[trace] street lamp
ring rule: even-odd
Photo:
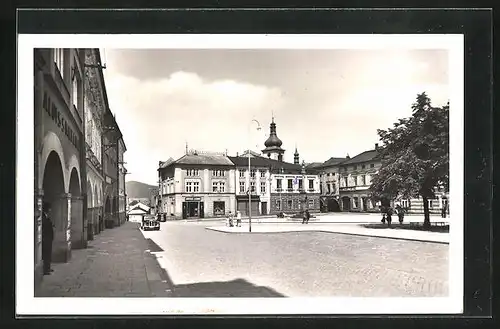
[[[305,211],[306,210],[307,202],[307,195],[305,189],[305,173],[306,175],[305,167],[305,163],[303,160],[302,165],[301,173],[302,175],[302,188],[300,192],[304,194],[304,204],[302,208],[304,208],[301,210]]]
[[[251,187],[251,160],[250,147],[247,152],[248,160],[248,179],[249,177],[248,184],[248,189],[249,201],[248,205],[249,223],[249,232],[251,232],[251,198],[252,194]],[[257,125],[257,131],[261,130],[260,122],[255,119],[253,119],[250,124],[251,125],[255,122]],[[251,132],[249,136],[251,142]]]

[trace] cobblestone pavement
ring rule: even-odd
[[[442,244],[317,232],[295,232],[271,234],[229,234],[205,229],[206,223],[188,223],[182,222],[162,222],[160,231],[144,232],[145,236],[156,242],[163,250],[155,253],[161,266],[167,271],[174,285],[174,297],[214,297],[227,296],[240,297],[255,296],[322,297],[426,297],[448,296],[448,245]]]
[[[322,222],[311,222],[305,226],[299,223],[253,223],[251,234],[260,233],[298,232],[303,231],[312,231],[327,232],[367,236],[371,236],[384,238],[401,239],[428,242],[449,243],[449,233],[434,232],[411,230],[397,230],[398,223],[392,225],[395,229],[386,228],[380,229],[366,228],[357,224],[326,223]],[[246,223],[239,227],[231,227],[224,225],[216,225],[208,226],[207,229],[212,230],[229,233],[240,233],[242,234],[249,233],[249,225]]]
[[[73,250],[71,260],[67,263],[53,264],[54,273],[44,276],[40,290],[36,292],[35,297],[152,297],[156,296],[167,297],[171,295],[171,287],[161,268],[154,257],[147,250],[154,248],[154,243],[149,243],[140,232],[136,223],[125,222],[122,226],[106,230],[97,235],[93,241],[89,241],[88,249]]]

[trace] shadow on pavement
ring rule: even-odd
[[[165,251],[152,240],[149,238],[148,237],[147,241],[150,252],[162,252]]]
[[[190,284],[178,285],[174,286],[174,297],[200,297],[198,298],[207,297],[214,298],[229,297],[244,298],[255,297],[259,298],[266,297],[287,297],[270,288],[262,286],[257,286],[243,279],[237,279],[232,281],[220,282],[206,282]]]

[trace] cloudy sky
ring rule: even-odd
[[[411,115],[411,105],[418,93],[426,91],[435,105],[444,105],[449,99],[448,54],[447,50],[357,50],[327,49],[323,50],[261,49],[246,50],[214,49],[197,50],[193,49],[105,49],[101,55],[106,64],[105,79],[111,111],[115,114],[128,150],[125,156],[130,175],[126,178],[156,185],[158,160],[177,159],[185,153],[186,141],[189,148],[208,151],[225,152],[233,155],[250,147],[255,150],[261,150],[269,132],[269,125],[274,112],[278,136],[283,142],[285,161],[292,161],[296,144],[302,160],[309,162],[322,162],[333,156],[339,157],[352,156],[374,147],[378,141],[377,128],[387,129],[399,118]],[[263,127],[260,132],[250,123],[255,118]]]

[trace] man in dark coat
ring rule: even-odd
[[[43,206],[42,217],[42,254],[44,275],[49,275],[53,271],[51,268],[51,264],[52,246],[54,234],[54,227],[51,218],[51,203],[45,202]]]
[[[305,218],[306,224],[308,224],[310,217],[311,216],[309,211],[310,210],[306,209],[305,214]]]

